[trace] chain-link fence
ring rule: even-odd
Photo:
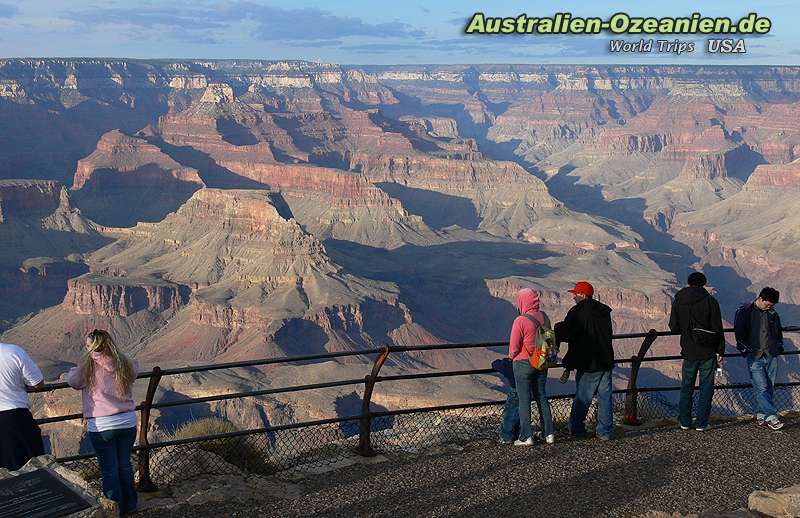
[[[290,469],[311,472],[322,471],[327,467],[336,465],[353,456],[358,442],[358,422],[346,421],[339,423],[333,423],[207,440],[162,446],[155,445],[150,457],[151,477],[156,484],[169,484],[176,480],[203,474],[234,474],[242,472],[267,475]]]

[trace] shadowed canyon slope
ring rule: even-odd
[[[378,345],[503,340],[515,315],[514,292],[527,285],[540,290],[551,317],[560,319],[572,303],[566,288],[580,278],[594,282],[600,299],[612,306],[618,332],[665,328],[671,295],[691,269],[704,269],[722,300],[726,319],[765,282],[781,289],[786,322],[797,321],[800,293],[795,200],[800,180],[800,69],[792,67],[587,66],[484,65],[354,67],[296,61],[154,61],[86,59],[0,59],[0,329],[4,340],[25,344],[57,376],[80,356],[82,336],[91,327],[107,327],[145,364],[227,360],[366,348]],[[411,354],[396,358],[390,368],[484,366],[496,351]],[[243,412],[246,423],[304,415],[329,416],[308,402],[260,398],[261,409]],[[421,402],[429,391],[443,390],[442,399],[458,400],[442,383],[386,393],[387,403],[410,393]],[[206,383],[232,388],[248,381],[220,375]],[[197,380],[184,380],[171,393],[189,393]],[[628,355],[638,344],[619,343],[618,355]],[[324,368],[348,373],[349,364],[332,362]],[[485,384],[474,382],[476,394],[492,394]],[[270,371],[270,376],[293,376],[289,368]],[[237,414],[238,410],[220,405],[215,411]]]

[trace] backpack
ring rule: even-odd
[[[520,315],[531,321],[536,327],[536,334],[534,340],[534,347],[530,359],[531,366],[536,370],[545,371],[549,368],[557,365],[557,351],[555,339],[555,334],[551,326],[549,318],[544,312],[540,312],[543,318],[542,323],[531,315],[525,314]]]
[[[690,324],[689,333],[695,345],[701,348],[712,349],[716,349],[720,343],[720,337],[719,333],[704,328],[695,317],[692,310],[697,303],[696,303],[688,308],[689,324]],[[707,298],[699,302],[707,302]]]

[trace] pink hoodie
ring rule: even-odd
[[[534,345],[537,328],[527,317],[520,316],[526,313],[532,316],[539,322],[543,321],[543,317],[540,311],[540,301],[539,294],[530,288],[522,288],[517,294],[517,307],[521,315],[514,320],[509,341],[509,357],[514,361],[528,361],[532,353]]]
[[[108,416],[131,411],[135,409],[135,404],[132,398],[120,396],[117,389],[113,361],[110,357],[97,353],[91,353],[95,363],[94,373],[95,377],[95,382],[93,390],[88,390],[83,379],[78,376],[79,367],[74,367],[68,372],[67,383],[75,389],[82,390],[83,414],[85,418]],[[135,376],[139,371],[139,366],[137,361],[130,358]]]

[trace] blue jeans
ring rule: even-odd
[[[103,492],[106,497],[117,502],[121,513],[129,513],[135,511],[138,505],[138,497],[134,485],[133,469],[131,463],[131,454],[136,435],[136,427],[131,428],[98,432],[89,432],[89,440],[96,451],[102,477]]]
[[[716,364],[716,357],[703,360],[683,360],[682,369],[682,379],[679,406],[679,422],[682,426],[691,427],[692,423],[691,411],[696,378],[699,371],[700,377],[698,402],[697,406],[696,427],[706,427],[708,423],[714,388],[714,372]]]
[[[503,409],[500,432],[500,438],[504,441],[512,441],[519,437],[520,422],[519,419],[519,403],[516,388],[510,387],[510,391],[507,396],[506,402]]]
[[[536,402],[540,418],[541,429],[545,437],[553,433],[554,429],[550,406],[546,394],[547,371],[539,371],[533,368],[528,360],[513,361],[513,366],[518,402],[520,428],[519,433],[519,440],[523,441],[532,437],[531,420],[531,405],[532,401]]]
[[[758,411],[764,418],[777,415],[777,410],[774,404],[774,386],[777,374],[777,359],[774,357],[769,358],[765,356],[757,359],[752,356],[747,356],[747,362],[753,386],[756,396]]]
[[[597,421],[596,432],[598,436],[611,437],[613,430],[612,370],[607,371],[589,372],[576,371],[576,393],[571,410],[569,426],[569,432],[574,435],[586,435],[585,419],[592,402],[593,396],[597,395]]]

